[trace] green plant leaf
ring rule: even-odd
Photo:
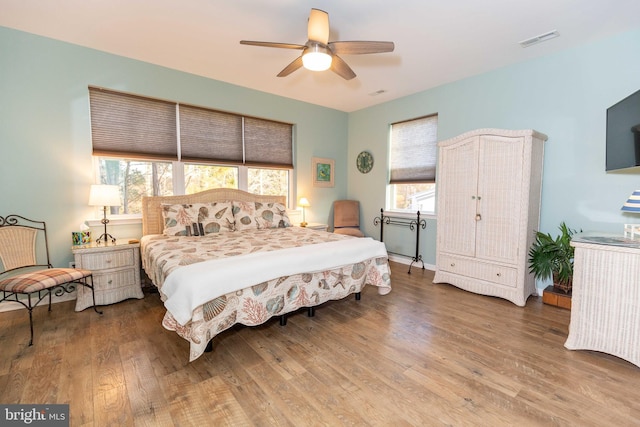
[[[536,279],[546,280],[551,278],[563,284],[567,284],[571,282],[573,274],[574,248],[571,245],[571,238],[577,231],[570,228],[563,221],[559,226],[560,234],[554,238],[550,234],[546,234],[539,231],[536,232],[536,238],[529,250],[529,272],[533,274]]]

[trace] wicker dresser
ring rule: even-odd
[[[116,243],[102,244],[98,245],[94,243],[87,245],[72,247],[75,258],[76,267],[91,270],[93,275],[96,305],[106,305],[132,298],[140,299],[144,297],[141,287],[140,272],[140,243],[129,243],[126,239]],[[93,306],[91,290],[80,285],[77,289],[76,311],[80,311]]]
[[[528,251],[539,225],[539,219],[544,141],[547,136],[531,130],[515,131],[482,128],[439,143],[437,205],[437,243],[435,283],[447,283],[472,292],[504,298],[520,306],[524,306],[528,297],[536,293],[535,280],[528,272],[527,263]]]
[[[585,233],[572,237],[572,244],[575,248],[575,254],[571,317],[568,337],[564,347],[574,350],[582,349],[599,351],[619,357],[640,367],[640,287],[637,282],[640,275],[640,241],[631,242],[627,239],[611,237],[600,238],[603,234]]]

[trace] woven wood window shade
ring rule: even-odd
[[[391,133],[390,168],[390,184],[418,183],[435,183],[436,174],[437,136],[437,115],[433,115],[392,124]]]
[[[244,117],[244,126],[245,164],[252,166],[260,166],[293,169],[292,138],[292,125],[284,123],[246,117]]]
[[[168,160],[177,160],[177,145],[176,110],[175,103],[90,87],[91,128],[93,148],[93,154],[99,156],[138,158]]]
[[[238,164],[243,164],[242,125],[242,116],[197,107],[182,105],[179,106],[181,151],[181,159],[185,161],[225,163]]]
[[[165,101],[97,88],[89,87],[90,96],[93,154],[97,156],[136,158],[154,160],[179,160],[192,162],[257,166],[293,169],[292,138],[292,125],[268,120],[244,117],[240,115],[192,106]],[[179,112],[180,140],[180,156],[178,152],[176,106]]]

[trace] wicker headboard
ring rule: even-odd
[[[155,234],[162,234],[164,227],[164,223],[162,213],[162,204],[184,204],[223,201],[235,201],[271,203],[275,202],[285,204],[286,200],[286,196],[268,196],[258,195],[235,189],[213,189],[189,195],[163,196],[143,197],[142,206],[142,235]]]

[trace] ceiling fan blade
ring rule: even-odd
[[[335,41],[328,44],[335,54],[343,54],[347,55],[358,54],[367,54],[393,52],[395,46],[393,42],[377,41]]]
[[[240,44],[257,46],[266,47],[278,48],[291,49],[297,49],[302,50],[307,46],[302,45],[286,43],[264,42],[259,41],[255,41],[241,40]]]
[[[328,13],[324,11],[317,9],[312,8],[310,14],[308,22],[308,39],[314,41],[321,43],[325,45],[328,43],[329,35],[329,22]]]
[[[355,72],[350,68],[348,64],[337,55],[333,55],[331,70],[346,80],[350,80],[357,76]]]
[[[300,56],[297,58],[284,68],[277,76],[278,77],[285,77],[297,70],[303,66],[302,57],[303,56]]]

